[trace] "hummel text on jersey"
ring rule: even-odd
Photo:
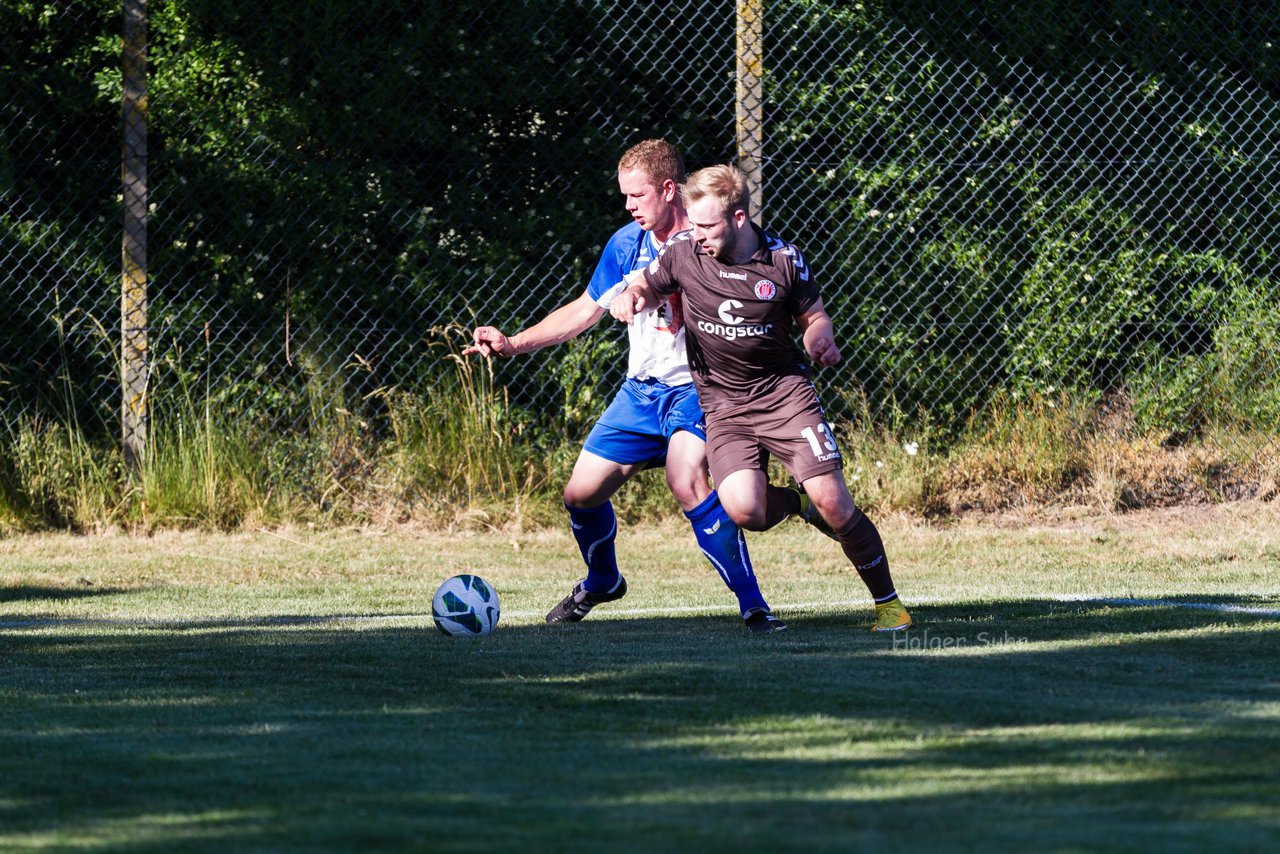
[[[742,326],[729,326],[703,321],[698,321],[697,326],[701,331],[722,337],[731,341],[742,338],[767,335],[773,329],[774,324]]]
[[[721,278],[745,281],[748,279],[747,274],[743,273],[731,273],[723,270],[719,270],[717,275]]]

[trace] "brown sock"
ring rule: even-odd
[[[794,489],[768,485],[766,495],[766,518],[765,527],[761,530],[769,530],[791,516],[800,513],[800,501],[799,496]]]
[[[854,515],[844,527],[834,532],[845,554],[857,571],[877,604],[891,601],[897,596],[890,572],[889,565],[882,541],[877,529],[868,517],[856,508]]]

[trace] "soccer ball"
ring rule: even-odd
[[[442,633],[451,636],[486,636],[498,622],[500,611],[499,599],[495,590],[478,575],[462,574],[447,579],[436,591],[433,600],[433,617],[436,625]]]

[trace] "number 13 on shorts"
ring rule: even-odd
[[[839,457],[839,453],[835,437],[827,422],[819,422],[815,427],[807,426],[800,431],[801,436],[807,441],[816,459],[823,462]]]

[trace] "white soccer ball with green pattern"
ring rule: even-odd
[[[433,618],[440,631],[448,636],[481,636],[489,634],[496,625],[500,614],[500,603],[496,591],[478,575],[462,574],[447,579],[436,591],[433,601]]]

